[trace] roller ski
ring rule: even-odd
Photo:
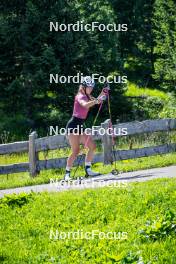
[[[83,180],[90,178],[88,179],[93,178],[94,178],[94,177],[102,175],[101,173],[92,171],[91,166],[90,165],[86,165],[85,168],[85,176],[83,177],[78,178],[80,179],[80,182]]]

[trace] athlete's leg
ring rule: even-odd
[[[96,145],[91,136],[90,135],[86,135],[85,132],[82,136],[81,134],[80,143],[84,144],[85,147],[88,148],[88,151],[85,158],[85,162],[92,162],[95,150],[96,150]]]
[[[87,156],[86,154],[85,161],[85,167],[86,175],[89,176],[96,176],[100,174],[101,173],[93,172],[91,169],[91,163],[93,159],[94,154],[96,147],[96,145],[93,140],[92,137],[85,134],[83,134],[80,139],[80,143],[84,144],[88,149]]]
[[[67,167],[72,167],[74,161],[78,155],[80,151],[80,135],[78,135],[70,134],[69,136],[68,134],[69,145],[70,143],[72,153],[70,155],[67,160]]]

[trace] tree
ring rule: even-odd
[[[156,0],[154,6],[153,25],[154,25],[153,29],[153,33],[155,38],[155,46],[154,51],[156,58],[154,65],[155,71],[153,76],[161,88],[170,91],[174,91],[176,94],[176,25],[175,21],[176,15],[176,2],[172,0],[165,1],[163,0]]]

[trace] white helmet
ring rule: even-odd
[[[90,77],[92,76],[86,76],[82,78],[81,84],[86,87],[90,87],[94,88],[95,84],[94,80]]]

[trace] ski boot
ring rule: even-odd
[[[102,174],[100,174],[100,173],[92,171],[91,166],[86,165],[85,168],[85,174],[86,172],[85,176],[86,178],[89,177],[95,177]]]

